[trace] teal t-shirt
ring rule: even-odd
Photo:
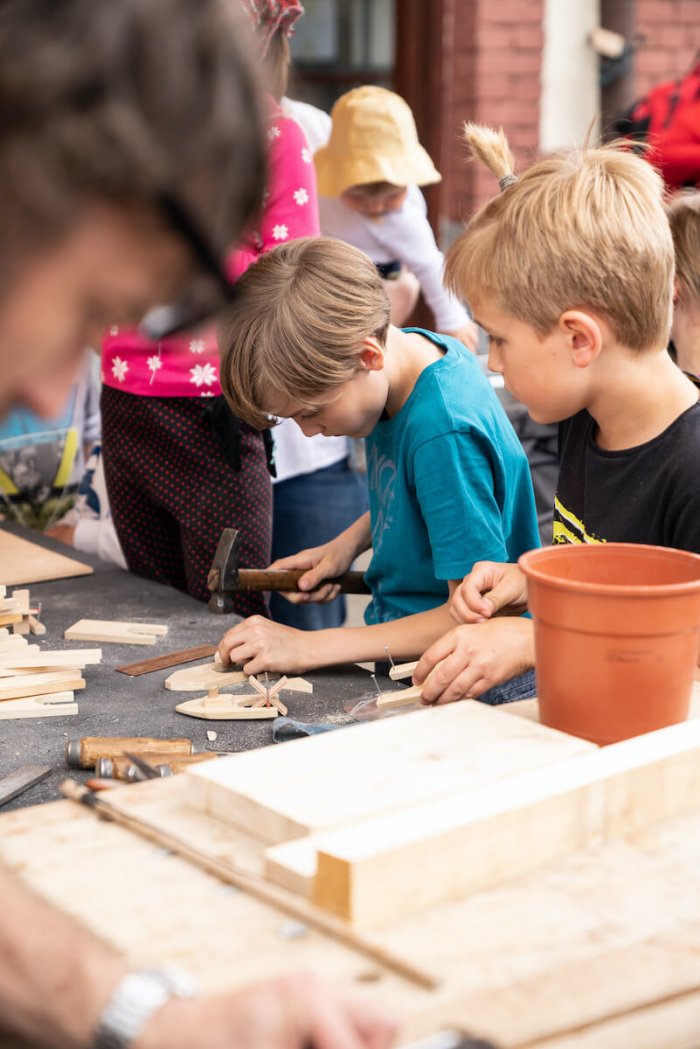
[[[365,615],[367,624],[384,622],[434,608],[446,600],[449,580],[465,577],[477,561],[513,562],[525,551],[540,546],[534,498],[527,459],[500,402],[474,356],[453,338],[417,329],[404,329],[422,335],[446,351],[443,357],[423,370],[405,404],[393,418],[379,422],[367,439],[367,459],[373,554],[366,578],[373,595]]]

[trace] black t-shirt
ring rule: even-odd
[[[553,543],[558,544],[608,541],[656,544],[700,553],[700,406],[700,402],[687,410],[659,436],[644,444],[623,451],[605,451],[595,444],[596,423],[585,409],[559,425],[560,468],[553,522]]]

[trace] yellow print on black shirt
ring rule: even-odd
[[[607,541],[587,531],[585,524],[562,504],[558,497],[555,498],[553,525],[553,544],[601,544]]]

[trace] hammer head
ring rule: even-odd
[[[238,581],[238,570],[240,543],[240,535],[237,529],[225,528],[222,533],[208,577],[207,584],[211,594],[208,604],[209,609],[213,612],[221,614],[234,612],[231,592],[236,589]]]

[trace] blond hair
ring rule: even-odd
[[[278,247],[261,257],[238,281],[239,296],[219,324],[220,379],[223,392],[235,415],[260,430],[270,425],[271,408],[291,401],[303,408],[315,408],[318,398],[352,378],[358,368],[365,338],[372,337],[384,344],[389,323],[389,304],[381,279],[374,264],[364,253],[342,241],[320,237],[299,239]]]
[[[445,279],[448,287],[474,304],[482,295],[494,299],[499,307],[544,335],[553,329],[562,313],[571,308],[590,309],[604,316],[620,344],[640,351],[666,343],[670,331],[674,266],[673,245],[663,206],[663,185],[660,176],[645,160],[621,149],[619,144],[551,156],[538,162],[516,179],[513,174],[513,163],[504,133],[467,123],[464,133],[471,151],[498,177],[502,192],[476,213],[448,252]]]
[[[679,286],[694,297],[700,299],[700,192],[692,189],[678,194],[668,203],[667,214],[674,242],[676,266],[676,276]]]

